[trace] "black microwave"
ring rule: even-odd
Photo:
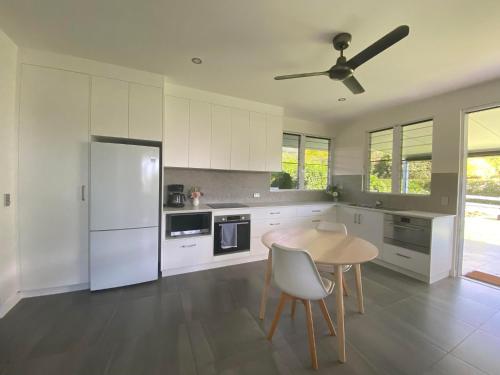
[[[166,236],[169,237],[191,236],[198,235],[204,235],[211,234],[212,214],[211,212],[198,212],[196,213],[188,213],[166,214]]]

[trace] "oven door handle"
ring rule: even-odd
[[[419,227],[415,227],[399,225],[391,225],[395,228],[398,228],[407,230],[416,231],[424,231],[424,229]]]
[[[226,222],[217,223],[220,224],[230,224],[245,225],[250,224],[250,221],[228,221]]]

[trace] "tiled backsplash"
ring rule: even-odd
[[[457,199],[458,177],[457,173],[433,173],[431,181],[431,194],[423,196],[376,193],[369,193],[362,191],[362,175],[339,175],[333,177],[334,184],[343,187],[340,199],[342,201],[374,205],[377,200],[381,201],[384,207],[395,208],[405,210],[415,210],[435,212],[451,214],[456,214],[457,208]],[[446,205],[442,205],[442,197],[446,200],[446,196],[448,201]]]
[[[270,172],[250,172],[196,169],[180,168],[164,168],[164,181],[165,185],[172,184],[184,184],[186,193],[191,186],[199,186],[204,194],[202,201],[206,203],[211,202],[272,202],[295,201],[316,201],[333,200],[330,196],[322,191],[288,191],[270,192]],[[253,193],[260,193],[260,198],[253,198]]]

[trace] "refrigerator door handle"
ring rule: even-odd
[[[86,186],[84,185],[82,185],[81,188],[81,200],[84,201],[86,200],[85,194],[85,190]]]

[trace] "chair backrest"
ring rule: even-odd
[[[332,222],[324,221],[320,221],[320,222],[317,227],[318,230],[337,232],[347,235],[347,229],[345,224],[341,223]]]
[[[273,278],[275,283],[283,292],[296,297],[309,300],[317,300],[325,298],[329,293],[325,288],[320,275],[310,255],[307,251],[300,249],[289,248],[276,244],[272,244],[272,258]]]

